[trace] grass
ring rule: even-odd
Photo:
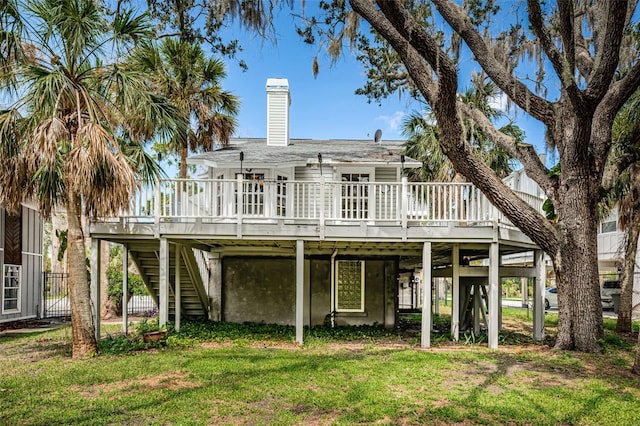
[[[0,380],[0,424],[25,425],[54,424],[196,424],[454,424],[635,424],[640,416],[640,378],[629,374],[634,355],[632,338],[607,332],[603,355],[552,351],[554,313],[546,316],[551,338],[541,343],[528,339],[530,324],[522,310],[505,310],[500,350],[490,350],[483,343],[451,342],[447,337],[435,338],[432,350],[420,350],[414,324],[419,317],[406,319],[398,333],[376,327],[333,330],[308,329],[304,348],[293,344],[293,328],[258,324],[184,324],[180,333],[171,330],[166,344],[129,352],[105,350],[99,357],[77,361],[69,359],[70,329],[0,336],[0,363],[4,368]],[[105,328],[113,341],[122,341],[116,325]],[[446,329],[447,315],[436,318],[436,329]]]

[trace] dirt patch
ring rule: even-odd
[[[94,398],[103,393],[134,393],[139,387],[149,391],[160,389],[166,389],[172,391],[199,387],[200,384],[187,379],[187,373],[179,372],[175,373],[160,375],[137,379],[128,379],[123,381],[98,384],[90,386],[73,386],[71,390],[86,398]]]

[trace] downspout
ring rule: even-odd
[[[331,275],[330,279],[331,299],[330,313],[331,327],[335,328],[336,299],[335,285],[335,258],[339,251],[335,248],[331,256]]]

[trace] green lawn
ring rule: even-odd
[[[640,416],[640,378],[629,373],[633,357],[632,337],[619,337],[608,331],[604,354],[594,355],[552,351],[547,344],[536,344],[526,336],[527,321],[522,311],[505,311],[505,331],[499,351],[490,350],[483,344],[452,343],[446,338],[433,338],[436,346],[428,351],[418,349],[418,337],[407,333],[389,333],[374,327],[334,332],[323,330],[307,331],[307,344],[301,348],[292,343],[292,328],[260,325],[186,325],[181,334],[171,333],[167,346],[117,355],[102,355],[86,360],[74,361],[69,358],[70,328],[41,333],[0,335],[0,424],[352,424],[356,423],[407,424],[620,424],[636,424]],[[120,348],[123,338],[116,337],[103,343],[105,352]],[[110,326],[107,331],[115,335],[118,327]],[[548,325],[553,326],[554,316],[548,314]]]

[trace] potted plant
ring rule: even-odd
[[[138,333],[142,336],[144,342],[147,343],[162,341],[166,339],[167,335],[167,330],[164,326],[160,327],[158,318],[147,320],[147,318],[143,318],[138,324],[137,329]]]

